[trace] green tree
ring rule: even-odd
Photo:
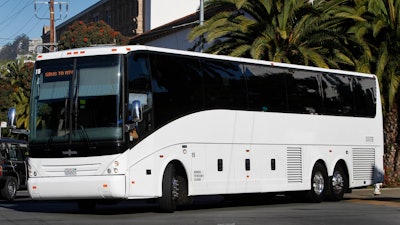
[[[400,146],[397,142],[398,134],[398,119],[399,113],[397,101],[400,97],[398,93],[400,82],[400,64],[397,60],[400,56],[400,1],[390,0],[334,0],[324,1],[314,0],[312,6],[309,1],[280,0],[273,1],[265,0],[208,0],[205,7],[220,7],[220,12],[213,16],[202,25],[195,27],[190,33],[188,37],[192,41],[196,39],[203,40],[210,45],[205,51],[210,53],[249,57],[274,61],[344,69],[376,74],[379,80],[384,112],[385,150],[384,164],[387,176],[385,183],[389,185],[400,185]]]
[[[9,97],[12,95],[13,91],[11,87],[9,79],[7,76],[9,75],[8,64],[10,62],[5,62],[1,65],[0,70],[0,75],[1,73],[0,80],[0,121],[7,121],[7,112],[9,108],[13,106],[13,103],[11,98]],[[2,129],[2,131],[4,130],[6,129]]]
[[[20,54],[26,54],[28,53],[29,43],[29,38],[27,35],[23,34],[16,37],[14,42],[13,43],[9,43],[4,46],[1,48],[0,53],[0,60],[12,60],[16,59],[17,55]]]
[[[92,22],[86,24],[82,21],[75,21],[69,28],[69,29],[60,36],[59,44],[58,46],[60,50],[76,48],[85,47],[96,45],[114,44],[119,45],[123,45],[128,43],[128,38],[124,36],[119,32],[114,30],[108,25],[104,21]]]
[[[316,1],[311,5],[308,0],[278,0],[274,1],[266,0],[210,0],[205,3],[206,9],[213,7],[219,7],[221,11],[204,22],[203,26],[196,26],[187,37],[192,41],[198,38],[204,37],[205,42],[211,45],[205,51],[211,53],[254,58],[280,62],[337,68],[341,65],[354,66],[353,54],[346,47],[347,37],[341,24],[353,16],[343,11],[338,16],[335,7],[342,1]]]
[[[365,19],[365,21],[357,23],[349,30],[354,36],[363,52],[358,59],[356,70],[363,72],[368,72],[376,74],[379,80],[383,104],[384,114],[385,150],[385,155],[384,159],[386,174],[386,179],[385,183],[389,185],[400,185],[400,147],[396,140],[398,136],[398,110],[398,93],[400,81],[400,62],[396,59],[400,58],[400,1],[390,0],[354,0],[355,4],[355,8]]]
[[[17,128],[28,129],[29,123],[29,98],[31,86],[31,79],[33,71],[33,63],[25,63],[22,61],[9,61],[4,67],[2,73],[3,75],[0,83],[1,87],[0,94],[0,98],[1,102],[6,104],[1,104],[2,120],[6,120],[8,109],[11,107],[16,107],[18,116],[17,123]]]

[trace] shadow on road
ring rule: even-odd
[[[27,195],[20,194],[15,201],[0,201],[0,207],[7,208],[17,211],[26,212],[52,213],[75,214],[110,215],[116,215],[142,213],[150,213],[159,211],[157,200],[127,200],[121,201],[115,204],[96,204],[96,210],[88,212],[81,212],[78,207],[76,202],[68,201],[40,201],[30,200]],[[241,207],[263,205],[273,205],[288,204],[305,203],[304,199],[300,198],[296,195],[266,194],[246,194],[248,195],[208,196],[199,196],[193,198],[193,204],[186,206],[179,207],[177,211],[196,210],[219,208],[224,208]],[[351,194],[346,194],[343,200],[352,202],[400,207],[400,198],[394,193],[378,196],[374,196],[369,192],[354,192]]]
[[[81,212],[75,202],[69,201],[41,201],[31,200],[26,197],[19,197],[14,201],[0,201],[0,207],[7,208],[17,211],[26,212],[52,213],[75,214],[109,215],[113,215],[143,213],[159,212],[158,204],[156,200],[126,200],[113,204],[97,204],[95,210],[88,212]],[[193,198],[193,204],[186,206],[178,207],[177,211],[196,210],[218,208],[241,207],[249,206],[283,204],[294,203],[295,201],[289,197],[282,195],[275,196],[256,194],[258,195],[220,196],[202,196]]]

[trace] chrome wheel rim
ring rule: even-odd
[[[16,183],[14,181],[10,181],[7,186],[7,190],[9,194],[9,196],[14,196],[16,192]]]
[[[343,190],[344,184],[344,179],[342,175],[342,174],[337,171],[335,171],[332,178],[332,188],[335,193],[339,193]]]
[[[324,178],[322,173],[320,172],[316,172],[313,178],[313,188],[314,192],[318,195],[321,195],[324,190]]]

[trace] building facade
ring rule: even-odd
[[[147,0],[102,0],[90,7],[84,10],[80,13],[72,17],[56,27],[57,39],[59,39],[59,37],[71,25],[76,21],[82,21],[86,23],[99,21],[103,20],[115,30],[120,32],[123,36],[132,37],[143,32],[144,27],[143,18],[143,2]]]
[[[135,43],[174,48],[181,49],[186,49],[192,44],[187,43],[186,37],[188,29],[197,23],[191,20],[199,20],[193,16],[197,14],[201,0],[108,0],[100,0],[100,1],[76,15],[70,18],[56,27],[56,42],[65,31],[76,21],[82,21],[85,23],[96,22],[102,20],[108,24],[114,30],[129,38],[134,38],[148,33],[152,36],[151,40],[139,38],[141,41]],[[49,27],[45,26],[43,29],[42,41],[43,39],[43,51],[48,51],[50,37],[49,32]],[[163,34],[155,40],[153,30],[157,33],[165,31],[166,26],[168,35]],[[170,25],[174,26],[171,33]]]

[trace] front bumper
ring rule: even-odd
[[[28,178],[28,191],[32,199],[42,200],[46,200],[91,199],[121,199],[126,197],[125,175],[113,175],[111,176],[82,176],[60,177],[50,177]]]

